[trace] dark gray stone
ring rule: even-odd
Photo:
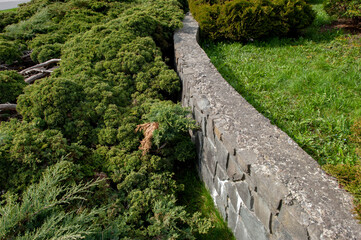
[[[204,182],[207,188],[210,192],[212,192],[214,188],[213,181],[213,176],[206,164],[202,161],[200,163],[199,169],[200,167],[200,172],[201,178]]]
[[[238,215],[238,220],[236,224],[236,227],[234,231],[234,236],[235,234],[236,239],[241,240],[251,240],[247,232],[247,230],[241,218]]]
[[[253,208],[253,201],[249,187],[248,183],[246,182],[238,182],[236,183],[235,184],[236,188],[238,192],[238,194],[247,208],[250,210],[254,209]]]
[[[254,214],[254,213],[250,211],[246,208],[241,208],[240,215],[241,218],[244,224],[251,239],[264,240],[265,240],[269,239],[269,235],[266,230],[262,223],[259,220]]]
[[[237,226],[238,216],[239,216],[237,212],[238,211],[234,209],[232,205],[233,204],[228,203],[227,215],[228,217],[228,225],[229,229],[233,232],[235,232],[236,224]]]
[[[255,152],[251,150],[236,150],[236,158],[239,165],[243,171],[249,174],[249,170],[251,165],[257,162],[257,158],[258,158],[257,154],[253,153]]]
[[[278,220],[277,217],[273,217],[272,220],[272,234],[270,235],[270,239],[273,240],[294,240],[290,234],[289,234]]]
[[[236,154],[237,143],[236,138],[233,134],[231,134],[227,131],[222,131],[222,140],[223,144],[227,150],[230,154],[231,156],[235,156]]]
[[[242,172],[236,163],[235,158],[235,156],[231,155],[230,154],[228,162],[227,173],[230,179],[230,180],[235,181],[239,181],[243,180],[244,176],[244,172]]]
[[[225,219],[227,222],[227,217],[228,217],[227,213],[227,209],[228,207],[225,203],[222,197],[220,196],[215,196],[215,202],[218,209],[224,220]]]
[[[230,202],[233,207],[234,210],[235,208],[235,211],[238,211],[240,207],[240,202],[241,204],[240,198],[238,194],[234,183],[229,181],[225,183],[226,188],[226,192],[227,191]]]
[[[203,147],[203,152],[202,157],[203,155],[203,160],[206,164],[210,170],[210,171],[212,174],[212,176],[214,176],[216,172],[216,165],[217,165],[215,153],[215,148],[208,138],[204,138]]]
[[[304,225],[298,221],[302,216],[301,217],[302,212],[294,205],[290,206],[284,205],[281,209],[278,217],[278,221],[283,225],[286,231],[290,234],[293,239],[306,240],[308,240],[307,225]]]
[[[208,116],[207,120],[206,129],[206,135],[212,143],[212,144],[216,144],[213,142],[215,141],[214,138],[215,140],[214,133],[214,118],[209,116]]]
[[[202,159],[203,147],[203,135],[201,131],[197,131],[193,136],[194,136],[194,142],[196,146],[196,148],[198,159]]]
[[[285,186],[278,180],[272,175],[271,175],[265,170],[261,168],[260,168],[256,165],[255,165],[251,167],[252,171],[251,172],[251,177],[255,180],[257,188],[257,191],[262,198],[268,203],[272,212],[276,212],[280,202],[283,198],[284,200],[288,194],[288,192]]]
[[[225,170],[218,164],[217,167],[216,171],[216,175],[220,180],[225,181],[225,180],[229,180],[229,178]]]
[[[207,118],[205,117],[202,118],[201,130],[202,128],[202,133],[206,134],[207,122]],[[204,136],[208,137],[206,135]]]
[[[221,141],[216,138],[215,137],[216,154],[216,159],[217,161],[223,169],[227,169],[227,164],[229,156],[229,154],[227,150],[223,145]]]
[[[254,211],[259,220],[261,221],[269,233],[270,231],[270,224],[271,212],[267,203],[255,192],[252,194],[254,198]]]

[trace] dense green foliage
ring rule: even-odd
[[[327,172],[340,179],[340,183],[355,196],[355,205],[360,216],[361,202],[360,189],[361,177],[360,172],[361,126],[360,122],[361,114],[361,87],[359,83],[361,60],[360,38],[336,30],[328,31],[320,31],[324,24],[329,24],[333,20],[324,11],[321,3],[313,6],[318,13],[317,17],[313,25],[307,29],[302,37],[295,39],[281,39],[277,38],[245,44],[235,43],[216,43],[205,41],[203,46],[211,60],[225,79],[253,105],[263,114],[284,131],[321,164]]]
[[[80,206],[89,198],[91,190],[103,181],[98,180],[83,184],[72,185],[68,182],[74,172],[73,167],[75,166],[71,162],[63,161],[55,165],[48,168],[39,183],[31,185],[22,195],[20,203],[14,196],[8,195],[4,201],[3,206],[0,206],[0,239],[80,239],[92,234],[97,228],[97,224],[94,220],[95,216],[103,214],[104,209],[95,208],[90,210],[84,209],[80,210],[76,208]],[[70,208],[67,212],[65,206]]]
[[[355,22],[360,22],[361,18],[361,2],[358,0],[325,0],[324,3],[324,7],[327,13],[333,16],[335,16],[341,18],[352,18]]]
[[[22,51],[24,50],[24,45],[18,42],[2,36],[0,34],[0,64],[10,64],[18,60],[19,60],[22,55]]]
[[[0,189],[2,202],[0,206],[0,239],[27,239],[31,238],[52,239],[194,239],[196,234],[205,234],[211,226],[211,222],[199,212],[189,212],[177,202],[177,197],[184,190],[184,186],[176,181],[174,174],[180,163],[189,163],[195,159],[195,151],[189,137],[188,130],[196,128],[194,121],[188,118],[189,112],[168,99],[176,99],[181,86],[175,72],[169,68],[165,62],[172,47],[171,43],[173,31],[181,26],[184,1],[162,0],[115,1],[107,0],[34,0],[17,10],[15,23],[5,27],[0,37],[33,50],[31,59],[41,62],[55,57],[61,58],[60,67],[48,77],[25,87],[24,93],[17,98],[17,109],[23,119],[0,123]],[[135,132],[139,124],[156,122],[158,127],[153,133],[151,149],[145,154],[139,149],[141,140],[149,133]],[[103,179],[94,183],[85,183],[97,178]],[[29,204],[34,198],[34,205]]]
[[[203,34],[213,40],[228,39],[238,41],[248,41],[267,37],[293,35],[311,24],[314,19],[315,15],[311,7],[303,0],[283,0],[279,1],[265,0],[242,0],[222,1],[190,0],[190,9],[193,15],[200,25],[200,28]]]
[[[15,103],[16,101],[17,96],[21,94],[23,92],[23,88],[27,85],[24,81],[24,77],[19,74],[15,71],[0,71],[0,94],[1,92],[0,99],[0,103],[7,103],[5,102]]]

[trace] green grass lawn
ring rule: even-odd
[[[325,30],[324,25],[329,24],[333,21],[324,11],[321,4],[313,4],[318,16],[312,26],[307,29],[297,38],[277,38],[243,44],[236,42],[224,42],[214,43],[206,40],[201,44],[213,63],[225,79],[245,98],[259,111],[277,125],[291,137],[329,172],[337,177],[351,179],[345,172],[342,164],[347,164],[357,171],[359,181],[350,180],[342,182],[350,192],[354,193],[357,203],[361,203],[361,175],[360,158],[356,153],[356,149],[361,146],[361,124],[361,107],[361,35],[349,35],[340,30]],[[355,131],[359,128],[360,132]]]
[[[16,11],[17,8],[11,8],[13,9],[0,10],[0,12],[9,12]]]

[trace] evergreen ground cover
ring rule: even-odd
[[[202,45],[213,63],[228,82],[259,111],[277,125],[291,137],[322,166],[329,173],[338,178],[341,184],[354,195],[355,203],[355,209],[361,220],[361,167],[360,162],[361,88],[361,39],[360,34],[351,34],[339,29],[331,29],[333,19],[326,14],[320,1],[313,1],[313,8],[317,13],[315,21],[296,38],[272,38],[260,41],[255,41],[244,44],[237,42],[215,42],[204,40]]]
[[[184,164],[192,164],[195,159],[195,148],[190,139],[188,131],[197,128],[194,121],[188,118],[189,111],[176,104],[180,89],[180,83],[176,74],[167,64],[171,56],[173,32],[182,25],[184,1],[170,0],[138,0],[134,1],[100,0],[33,0],[12,12],[0,13],[0,65],[7,70],[0,73],[0,89],[17,88],[5,93],[0,91],[1,99],[17,105],[18,118],[12,118],[1,112],[0,133],[0,239],[194,239],[207,233],[212,227],[212,220],[205,214],[187,207],[185,202],[179,202],[179,195],[191,193],[182,182],[177,170]],[[31,57],[34,62],[42,62],[54,58],[61,58],[60,65],[48,78],[39,79],[32,85],[22,84],[23,77],[9,68],[15,63],[22,65],[22,55],[32,49]],[[194,191],[196,199],[205,192]]]

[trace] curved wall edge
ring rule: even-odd
[[[216,205],[237,239],[295,239],[299,240],[328,239],[361,239],[361,225],[351,216],[352,207],[352,197],[345,191],[339,188],[337,181],[321,170],[317,162],[306,153],[287,135],[256,110],[222,78],[205,53],[198,44],[199,26],[190,14],[187,14],[183,22],[183,28],[177,31],[174,36],[175,56],[176,68],[183,84],[182,101],[183,106],[190,108],[201,130],[192,133],[192,138],[196,143],[199,162],[199,173],[211,194]]]

